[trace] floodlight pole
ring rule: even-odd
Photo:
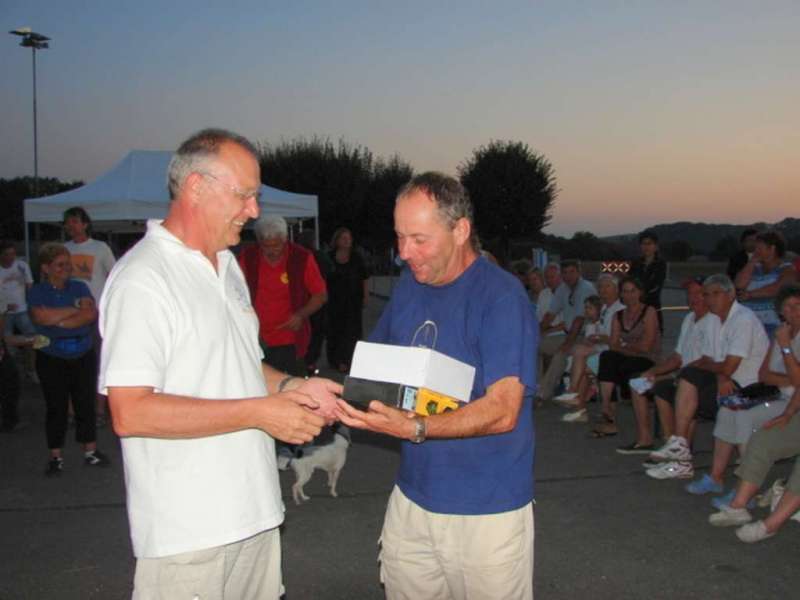
[[[32,55],[33,90],[33,116],[34,148],[34,196],[38,198],[38,131],[37,108],[37,86],[36,63],[36,45],[31,45]]]
[[[19,45],[23,47],[30,47],[32,51],[33,96],[33,116],[34,150],[34,178],[33,193],[34,197],[38,197],[39,188],[38,165],[38,130],[37,107],[37,85],[36,62],[36,50],[45,49],[49,47],[48,41],[51,39],[46,36],[32,31],[28,28],[22,28],[8,32],[13,35],[17,35],[23,38]]]

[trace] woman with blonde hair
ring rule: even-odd
[[[69,251],[60,243],[46,243],[39,251],[40,267],[44,277],[42,282],[33,286],[29,293],[29,303],[32,320],[39,334],[49,338],[50,344],[37,350],[36,367],[46,405],[46,435],[50,454],[45,473],[48,477],[60,475],[63,469],[62,449],[66,438],[68,407],[71,400],[75,412],[76,428],[76,441],[82,445],[84,452],[84,464],[88,466],[107,466],[110,460],[96,448],[95,398],[96,378],[96,362],[92,334],[98,313],[89,288],[85,283],[71,278],[72,266]]]

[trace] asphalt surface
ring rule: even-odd
[[[614,438],[590,439],[586,426],[563,424],[558,420],[563,411],[553,405],[536,410],[536,507],[535,594],[538,599],[719,598],[725,600],[794,597],[800,581],[794,561],[800,548],[800,524],[791,521],[777,537],[752,546],[740,543],[731,529],[715,529],[706,523],[712,510],[707,497],[692,497],[683,490],[686,481],[655,481],[644,476],[639,456],[621,456],[614,451],[617,445],[631,441],[632,421],[630,406],[620,407],[621,434]],[[38,387],[26,383],[20,410],[30,426],[14,433],[0,435],[0,600],[43,599],[73,600],[130,598],[134,564],[128,534],[123,476],[118,440],[109,428],[99,430],[98,444],[114,461],[108,470],[82,467],[79,447],[70,441],[65,451],[66,469],[59,479],[46,479],[43,475],[47,454],[43,428],[44,406]],[[383,599],[378,579],[376,544],[398,460],[398,446],[393,440],[356,431],[339,484],[339,498],[328,496],[323,473],[317,472],[305,489],[312,499],[299,507],[292,502],[290,488],[295,478],[291,470],[280,474],[287,516],[283,530],[284,576],[289,600],[332,599]],[[697,465],[702,473],[711,462],[711,423],[702,423],[696,439]],[[384,304],[380,297],[373,297],[364,317],[368,326],[374,323]],[[668,345],[673,342],[682,312],[667,314]],[[665,304],[682,304],[681,292],[667,292]],[[787,476],[791,463],[776,466],[774,476]]]

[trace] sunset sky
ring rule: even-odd
[[[398,153],[418,170],[438,169],[453,173],[475,148],[494,139],[523,141],[552,161],[560,190],[548,232],[566,236],[583,229],[602,235],[635,231],[654,223],[682,220],[741,223],[800,215],[800,1],[541,2],[251,1],[216,3],[140,0],[136,2],[0,0],[0,25],[5,32],[25,25],[52,38],[51,48],[38,53],[39,175],[90,180],[109,169],[131,149],[172,149],[192,131],[213,125],[231,128],[260,143],[316,134],[367,146],[379,157]],[[18,47],[18,37],[5,34],[0,41],[0,108],[0,178],[33,173],[31,51]]]

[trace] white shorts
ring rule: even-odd
[[[787,400],[779,400],[762,403],[746,410],[731,410],[725,407],[720,407],[716,417],[716,421],[713,433],[714,437],[731,444],[740,445],[747,443],[751,435],[760,429],[765,422],[782,414],[787,404]]]

